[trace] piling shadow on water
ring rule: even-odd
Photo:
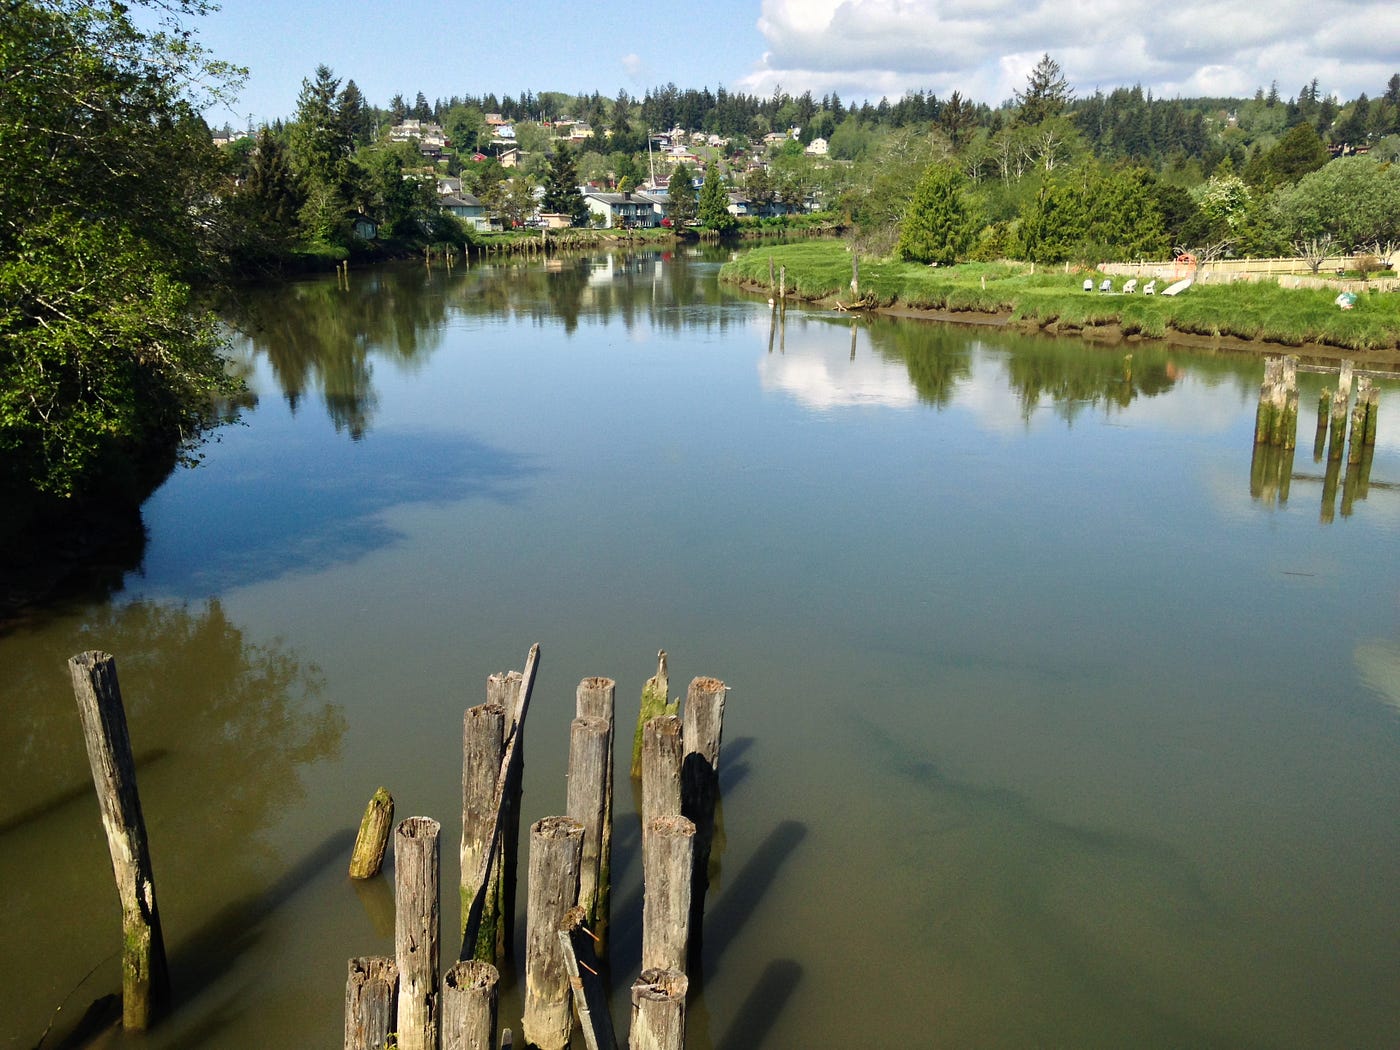
[[[264,891],[249,895],[220,909],[204,925],[181,940],[169,960],[175,1011],[214,984],[243,955],[256,945],[263,935],[262,925],[299,892],[313,882],[330,866],[344,862],[350,856],[355,833],[347,830],[334,833],[294,865]]]
[[[745,1050],[763,1045],[795,992],[803,976],[803,967],[792,959],[776,959],[769,963],[760,979],[743,1002],[723,1039],[716,1045],[715,1050]]]

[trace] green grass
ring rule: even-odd
[[[1361,292],[1352,311],[1342,311],[1335,304],[1335,290],[1284,288],[1272,282],[1196,285],[1177,297],[1084,293],[1082,285],[1087,275],[1097,284],[1101,275],[1055,267],[1048,270],[1017,263],[973,263],[950,267],[931,267],[899,261],[861,258],[860,292],[877,306],[1009,314],[1014,321],[1074,328],[1120,325],[1125,333],[1160,339],[1172,332],[1270,342],[1290,347],[1315,342],[1358,352],[1400,348],[1400,296],[1393,292]],[[720,271],[725,280],[768,287],[770,260],[775,274],[786,266],[788,293],[800,299],[849,301],[852,266],[849,245],[838,240],[821,240],[756,248],[740,255]]]

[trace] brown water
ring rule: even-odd
[[[690,1011],[690,1046],[1394,1047],[1400,1021],[1400,384],[1383,383],[1380,444],[1364,472],[1330,485],[1310,446],[1319,376],[1304,375],[1304,421],[1282,501],[1251,459],[1258,361],[1138,345],[1110,350],[983,331],[792,312],[776,327],[767,305],[718,287],[712,261],[646,256],[569,260],[553,268],[412,269],[290,285],[250,298],[234,345],[260,403],[146,505],[148,545],[119,592],[49,610],[0,634],[0,745],[0,942],[13,966],[0,1017],[0,1047],[32,1048],[62,1004],[48,1047],[90,1002],[118,987],[119,914],[64,661],[93,647],[118,656],[179,1006],[143,1047],[334,1046],[349,956],[392,952],[392,886],[345,879],[350,837],[372,790],[388,785],[403,816],[422,813],[443,821],[444,926],[455,929],[461,710],[484,699],[484,679],[543,647],[527,748],[526,821],[560,811],[574,686],[589,674],[615,677],[624,730],[660,647],[670,651],[673,693],[702,673],[730,683],[722,769],[724,834]],[[615,1018],[621,1032],[639,952],[639,865],[633,794],[620,783],[615,851]],[[508,977],[501,1022],[518,1030],[520,984]]]

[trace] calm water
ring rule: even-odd
[[[689,1007],[691,1047],[1395,1047],[1400,1004],[1400,383],[1384,383],[1379,444],[1363,475],[1337,484],[1311,450],[1319,375],[1304,374],[1298,454],[1288,466],[1251,461],[1257,359],[1029,338],[996,332],[793,311],[775,328],[767,304],[719,287],[711,260],[651,256],[567,261],[557,266],[359,273],[249,296],[234,345],[258,404],[149,501],[146,554],[111,599],[53,610],[1,635],[0,944],[10,962],[0,1047],[32,1048],[62,1003],[56,1032],[118,983],[119,914],[64,661],[97,647],[118,655],[180,1009],[143,1047],[337,1046],[347,957],[392,952],[392,887],[346,880],[350,836],[374,787],[389,786],[399,813],[443,820],[444,927],[455,929],[461,711],[483,700],[486,675],[521,665],[532,641],[543,647],[527,747],[526,820],[560,812],[575,684],[589,674],[615,677],[624,738],[659,648],[670,652],[673,695],[701,673],[730,683],[722,765],[724,837],[706,920],[704,970]],[[614,890],[618,1029],[639,954],[639,867],[633,795],[620,783]],[[518,1031],[520,986],[510,984],[501,1020]]]

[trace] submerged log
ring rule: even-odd
[[[366,879],[375,877],[380,873],[389,838],[392,831],[394,812],[394,800],[386,788],[381,786],[376,791],[367,805],[354,846],[349,867],[349,877],[353,879]]]

